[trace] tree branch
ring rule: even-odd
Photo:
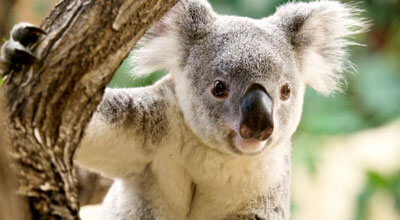
[[[28,197],[34,218],[47,219],[78,219],[79,206],[78,201],[77,184],[73,167],[73,155],[82,137],[85,128],[102,97],[104,90],[114,73],[139,39],[154,21],[160,18],[178,0],[64,0],[57,5],[43,22],[41,26],[48,34],[42,41],[35,46],[34,52],[41,59],[31,66],[23,68],[20,72],[12,72],[3,87],[3,92],[6,97],[9,115],[10,135],[12,140],[13,156],[17,161],[19,173],[20,193]]]

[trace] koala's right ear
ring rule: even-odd
[[[146,33],[138,43],[139,49],[133,52],[132,60],[135,67],[135,74],[144,75],[162,69],[173,72],[180,71],[185,61],[184,59],[190,49],[195,43],[203,38],[209,32],[210,27],[216,16],[209,3],[205,0],[181,0],[159,21]]]

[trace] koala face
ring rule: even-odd
[[[166,17],[161,20],[147,35],[142,42],[142,47],[134,58],[138,66],[138,72],[148,72],[163,68],[169,70],[175,79],[178,100],[186,122],[193,132],[207,145],[220,151],[235,154],[256,154],[283,141],[289,140],[300,120],[305,85],[307,84],[324,94],[337,90],[346,61],[347,54],[345,48],[349,43],[344,37],[361,31],[366,24],[353,17],[354,11],[350,6],[331,1],[321,1],[309,3],[290,3],[278,8],[274,15],[260,20],[233,16],[223,16],[215,14],[208,3],[202,0],[184,0],[177,4]]]
[[[283,37],[282,31],[265,23],[250,19],[226,16],[221,16],[210,26],[210,32],[195,44],[189,52],[183,72],[178,77],[177,83],[178,97],[187,122],[194,132],[207,144],[220,150],[243,154],[254,154],[260,152],[265,148],[273,145],[284,139],[289,139],[297,126],[299,121],[305,84],[299,78],[297,65],[293,51],[289,50],[290,46]],[[262,111],[266,104],[259,97],[261,103],[253,102],[249,103],[244,107],[248,94],[256,87],[270,102],[270,108],[267,113]],[[243,132],[245,119],[248,119],[247,128],[251,134],[246,136]],[[268,132],[262,137],[256,137],[263,132]],[[246,112],[245,107],[250,108],[250,112]],[[264,117],[270,117],[269,121]]]

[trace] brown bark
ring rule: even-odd
[[[7,101],[7,107],[13,155],[17,162],[19,174],[19,192],[28,198],[34,219],[78,219],[79,208],[76,176],[73,166],[73,155],[82,137],[84,130],[101,99],[104,89],[123,60],[128,54],[138,40],[155,20],[159,19],[178,0],[64,0],[59,3],[40,26],[49,34],[35,46],[34,52],[41,59],[31,66],[23,68],[20,72],[12,72],[3,86],[3,93]]]
[[[0,123],[0,220],[24,220],[30,218],[28,210],[28,207],[26,207],[26,202],[22,198],[15,194],[15,192],[17,189],[16,184],[17,182],[14,174],[11,170],[13,166],[9,157],[9,143],[4,135],[4,122],[2,117]],[[4,100],[0,100],[0,116],[4,116],[3,105]]]

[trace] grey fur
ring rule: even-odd
[[[252,219],[289,220],[290,192],[290,140],[298,125],[301,115],[305,86],[309,85],[325,95],[340,89],[342,74],[349,63],[346,47],[353,43],[346,38],[366,30],[366,22],[356,16],[360,11],[353,6],[333,1],[319,1],[308,3],[289,3],[278,8],[276,13],[269,17],[259,20],[234,16],[217,15],[205,0],[182,0],[159,22],[151,29],[141,41],[139,50],[134,53],[137,73],[146,74],[159,69],[166,69],[171,73],[152,86],[130,89],[108,89],[92,120],[89,125],[75,159],[80,164],[117,180],[104,201],[102,218],[118,220],[129,219],[235,219],[239,220]],[[241,98],[253,84],[261,85],[268,93],[273,103],[274,132],[266,142],[251,142],[241,139],[238,133]],[[229,87],[229,95],[224,99],[217,99],[210,93],[214,80],[224,81]],[[292,91],[290,99],[283,102],[280,98],[280,88],[288,82]],[[13,47],[2,48],[12,54]],[[10,60],[3,58],[3,63]]]
[[[167,118],[167,108],[169,108],[167,101],[162,98],[165,92],[165,88],[161,88],[154,92],[159,95],[152,94],[154,99],[146,100],[137,100],[128,89],[116,89],[112,91],[107,90],[101,103],[98,107],[98,112],[102,117],[105,120],[111,125],[118,126],[123,126],[127,130],[133,130],[138,136],[142,136],[144,141],[143,147],[147,146],[146,142],[149,140],[154,144],[161,142],[162,138],[167,136],[170,129]],[[169,88],[171,93],[173,92],[173,88]]]

